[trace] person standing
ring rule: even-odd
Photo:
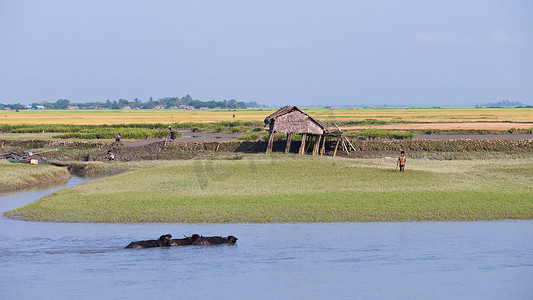
[[[172,142],[173,144],[175,140],[175,131],[170,125],[168,128],[170,131],[170,138]]]
[[[121,133],[118,133],[115,140],[116,142],[120,142],[121,140],[121,136],[122,138]]]
[[[398,159],[397,164],[397,168],[399,165],[400,169],[400,172],[405,172],[405,166],[406,160],[405,151],[401,151],[400,157]]]

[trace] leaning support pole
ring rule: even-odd
[[[274,131],[270,131],[270,134],[268,143],[266,153],[268,154],[272,152],[273,143],[274,135]]]
[[[340,141],[340,136],[339,138],[338,136],[337,141],[334,152],[333,157],[335,157],[337,152]]]
[[[289,153],[292,139],[292,133],[288,133],[287,136],[287,142],[286,146],[285,153]]]
[[[303,134],[302,137],[301,145],[299,151],[298,155],[303,155],[305,152],[305,148],[307,136],[307,134]]]

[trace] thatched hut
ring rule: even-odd
[[[289,152],[293,134],[302,135],[302,142],[299,150],[299,154],[304,154],[306,150],[306,144],[307,140],[314,141],[313,156],[324,152],[325,136],[329,131],[326,125],[304,112],[295,106],[285,106],[265,118],[265,126],[269,126],[270,135],[266,152],[268,153],[272,151],[274,133],[278,132],[287,134],[287,143],[285,153]],[[322,151],[319,150],[322,143]]]

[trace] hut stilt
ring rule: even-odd
[[[299,155],[303,155],[305,153],[305,149],[307,137],[307,134],[304,133],[302,136],[301,146],[300,147],[299,151]]]
[[[319,154],[320,144],[322,136],[320,135],[319,135],[315,137],[317,138],[316,139],[315,144],[313,150],[313,155],[317,155]]]
[[[323,135],[322,142],[321,150],[320,151],[320,155],[324,155],[325,151],[326,135]]]
[[[285,153],[289,153],[292,140],[292,133],[287,133],[287,142],[286,146]]]
[[[314,136],[312,135],[310,136],[308,136],[307,139],[306,143],[306,147],[304,151],[304,153],[308,153],[312,143],[314,140]]]
[[[272,152],[273,143],[274,135],[274,131],[271,131],[269,137],[269,139],[266,152],[267,154],[271,152]]]

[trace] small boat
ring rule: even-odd
[[[8,159],[9,162],[14,163],[29,163],[29,159],[22,158],[24,159]]]
[[[71,163],[67,161],[61,161],[49,160],[43,157],[41,157],[41,160],[46,163],[57,166],[63,166],[61,167],[67,166]]]

